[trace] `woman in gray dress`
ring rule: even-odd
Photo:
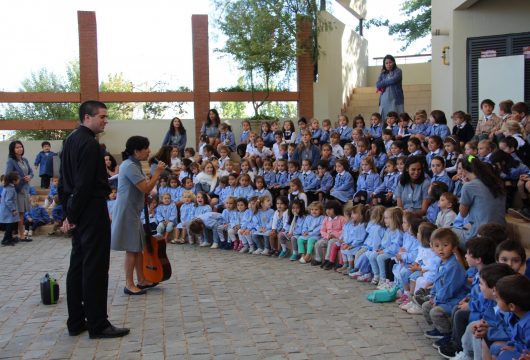
[[[379,103],[380,107],[379,111],[383,120],[386,119],[388,112],[393,111],[397,112],[398,114],[404,112],[404,95],[402,85],[402,73],[401,69],[397,67],[395,59],[392,55],[386,55],[383,61],[383,66],[376,85],[377,91],[380,95],[380,101]]]
[[[146,137],[138,136],[133,136],[126,141],[126,148],[122,153],[123,161],[119,168],[117,200],[112,213],[111,236],[111,249],[119,251],[126,251],[124,268],[126,277],[126,282],[123,293],[130,295],[138,295],[145,294],[145,289],[157,285],[146,281],[143,275],[142,265],[143,259],[142,254],[145,238],[144,230],[140,218],[140,214],[145,202],[145,194],[149,194],[156,184],[162,171],[168,166],[163,162],[159,161],[150,179],[144,175],[140,161],[146,161],[150,155],[149,141]],[[133,275],[136,269],[138,284],[135,284]]]
[[[33,241],[24,233],[24,213],[30,210],[29,189],[29,184],[34,175],[31,167],[27,159],[23,157],[24,153],[24,147],[21,141],[15,140],[10,143],[9,148],[9,152],[5,174],[8,174],[14,172],[18,173],[20,180],[16,186],[17,198],[17,202],[20,220],[18,223],[18,232],[20,241]]]

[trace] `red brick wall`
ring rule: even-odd
[[[297,61],[297,67],[298,89],[299,94],[298,111],[299,117],[304,116],[309,120],[309,118],[313,117],[313,108],[314,104],[313,95],[313,62],[310,50],[304,50],[299,55]],[[309,21],[300,19],[298,22],[298,45],[305,48],[310,43],[311,29],[311,24]]]
[[[80,88],[81,94],[80,98],[81,102],[88,100],[99,100],[99,87],[98,68],[97,29],[96,16],[95,12],[89,11],[78,11],[79,46],[80,72]]]
[[[200,137],[199,135],[202,123],[206,118],[210,107],[209,76],[209,62],[208,39],[208,15],[192,15],[192,36],[193,58],[193,80],[195,125],[196,139],[197,145]]]

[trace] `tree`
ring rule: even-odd
[[[421,39],[427,36],[431,33],[431,0],[404,0],[401,5],[402,14],[406,16],[406,20],[400,23],[390,24],[389,19],[372,19],[366,22],[366,28],[373,26],[379,27],[383,26],[388,27],[388,32],[390,36],[397,35],[399,40],[404,41],[405,45],[400,49],[403,51],[409,47],[414,41]]]

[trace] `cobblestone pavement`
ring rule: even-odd
[[[366,295],[373,286],[353,281],[344,276],[287,260],[179,245],[170,245],[168,251],[173,269],[173,277],[159,287],[150,290],[146,296],[130,297],[123,294],[124,277],[122,271],[123,253],[112,252],[109,288],[109,318],[114,325],[131,327],[131,334],[121,339],[89,340],[87,332],[77,337],[69,337],[65,325],[67,315],[65,293],[65,281],[70,249],[70,239],[43,236],[29,243],[0,249],[0,358],[79,359],[331,359],[439,359],[437,352],[421,334],[426,328],[422,316],[406,314],[394,304],[374,304],[366,301]],[[61,288],[61,296],[58,305],[45,306],[40,303],[39,280],[47,271],[57,277]]]

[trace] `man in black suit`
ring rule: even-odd
[[[61,203],[66,212],[65,229],[72,231],[73,236],[70,263],[66,281],[68,312],[67,326],[70,336],[76,336],[88,329],[90,338],[109,338],[126,336],[130,329],[113,327],[107,319],[108,274],[110,259],[110,222],[106,202],[110,189],[103,155],[99,144],[95,137],[99,133],[103,132],[108,121],[106,104],[96,101],[85,101],[79,108],[81,126],[67,137],[62,148],[59,188],[59,195]]]

